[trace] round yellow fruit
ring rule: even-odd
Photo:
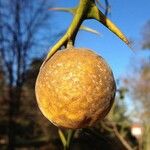
[[[90,126],[100,119],[104,118],[109,111],[113,103],[116,91],[116,87],[112,71],[103,58],[99,56],[90,50],[83,48],[76,48],[71,48],[58,51],[43,65],[39,72],[36,83],[35,89],[38,105],[44,116],[54,124],[59,127],[70,128],[74,129],[79,128]]]

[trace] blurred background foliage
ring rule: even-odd
[[[43,150],[62,150],[62,144],[57,132],[58,129],[47,120],[40,112],[35,99],[34,86],[39,69],[45,55],[42,53],[37,55],[36,50],[39,49],[48,49],[50,41],[57,39],[61,34],[53,36],[51,32],[51,17],[49,12],[44,10],[52,6],[52,2],[48,0],[32,0],[34,1],[26,0],[0,0],[0,149],[5,150],[5,149],[14,150],[34,150],[38,149]],[[77,130],[74,136],[71,146],[71,150],[92,150],[90,149],[97,150],[101,149],[104,150],[150,150],[150,99],[150,58],[142,60],[137,60],[137,63],[131,64],[131,68],[130,74],[127,74],[118,80],[117,86],[118,88],[115,102],[108,116],[102,121],[97,122],[95,126],[91,128],[81,129]],[[143,50],[150,50],[150,21],[148,21],[143,28],[141,33],[142,37],[141,45]],[[138,137],[134,136],[131,131],[133,124],[137,124],[142,130],[142,135]],[[105,14],[107,15],[110,6],[107,0],[105,1],[106,9]],[[130,101],[128,105],[124,102],[126,98],[130,97]],[[129,105],[132,105],[130,112],[128,109]]]

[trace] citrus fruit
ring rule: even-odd
[[[111,107],[115,97],[116,87],[112,71],[103,58],[99,56],[90,50],[83,48],[73,48],[66,49],[57,51],[41,68],[38,75],[35,88],[36,96],[39,108],[47,119],[48,119],[54,124],[59,127],[70,128],[74,129],[86,127],[91,126],[98,120],[104,118],[109,111]]]

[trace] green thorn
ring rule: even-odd
[[[130,46],[130,42],[129,41],[117,26],[112,22],[98,9],[96,5],[95,4],[89,13],[88,12],[87,18],[90,19],[95,19],[101,23],[106,27],[112,32],[116,35],[129,46]]]
[[[80,28],[81,30],[85,30],[85,31],[89,32],[99,35],[101,34],[97,31],[93,29],[86,26],[81,25]]]
[[[75,13],[77,9],[78,8],[64,8],[60,7],[57,7],[53,8],[49,8],[49,10],[59,11],[68,12],[74,15],[75,15]]]
[[[76,11],[77,8],[64,8],[60,7],[57,7],[53,8],[49,8],[49,10],[59,11],[68,12],[72,14],[73,15],[75,15]],[[80,28],[81,30],[85,30],[85,31],[93,33],[98,35],[101,34],[97,31],[91,28],[85,26],[81,26]]]

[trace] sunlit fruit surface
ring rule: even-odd
[[[73,48],[66,49],[57,51],[41,68],[38,75],[35,88],[38,105],[44,116],[54,124],[59,127],[76,129],[77,128],[81,128],[91,126],[99,120],[104,118],[109,111],[113,103],[116,91],[116,87],[112,71],[106,62],[103,58],[92,51],[84,48]]]

